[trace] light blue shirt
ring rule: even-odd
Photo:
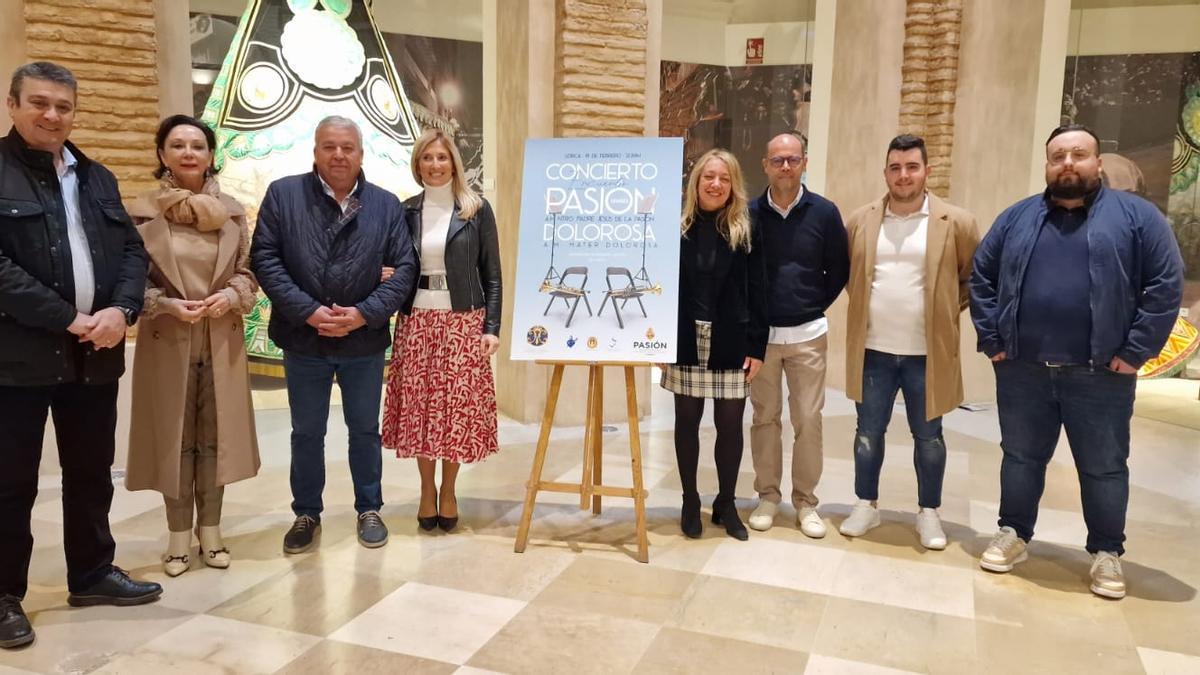
[[[62,149],[62,166],[57,168],[58,175],[67,223],[69,243],[73,266],[75,294],[75,305],[78,311],[87,314],[92,314],[95,294],[95,278],[90,246],[83,225],[79,201],[79,187],[76,169],[77,160],[65,146]]]

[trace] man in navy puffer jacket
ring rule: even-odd
[[[410,294],[418,267],[400,201],[392,194],[366,181],[361,169],[363,153],[361,131],[352,120],[333,116],[323,119],[316,128],[313,172],[275,180],[269,187],[260,209],[251,251],[252,268],[272,305],[268,335],[283,352],[292,424],[291,486],[296,520],[284,539],[285,553],[301,553],[312,548],[319,527],[325,478],[324,445],[332,383],[337,378],[349,434],[349,462],[354,486],[359,542],[370,549],[386,544],[388,531],[380,516],[382,459],[378,421],[386,347],[390,346],[389,321]],[[380,283],[383,266],[396,268],[392,277]]]

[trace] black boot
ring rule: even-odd
[[[722,501],[717,500],[713,503],[712,523],[724,526],[727,534],[732,537],[741,541],[748,541],[748,531],[740,519],[734,500]]]
[[[697,493],[683,494],[680,525],[683,534],[689,538],[695,539],[700,537],[703,531],[700,510],[700,500]]]

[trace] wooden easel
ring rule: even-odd
[[[647,494],[643,484],[640,438],[634,368],[648,366],[643,363],[601,363],[578,361],[537,362],[554,366],[534,459],[524,502],[524,507],[513,550],[518,553],[525,551],[536,498],[539,491],[580,494],[580,510],[586,510],[590,505],[594,514],[601,513],[601,496],[633,498],[638,547],[637,561],[648,563],[648,541],[646,531],[645,501]],[[545,481],[541,479],[557,402],[559,396],[564,369],[568,366],[588,366],[588,391],[585,426],[582,478],[580,484]],[[628,488],[602,485],[603,369],[607,366],[624,368],[633,488]]]

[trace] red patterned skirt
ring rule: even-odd
[[[385,447],[396,449],[397,458],[417,457],[471,464],[483,460],[498,450],[495,387],[489,358],[484,354],[481,342],[484,308],[463,312],[414,308],[411,316],[405,317],[396,330],[382,428],[382,442]]]

